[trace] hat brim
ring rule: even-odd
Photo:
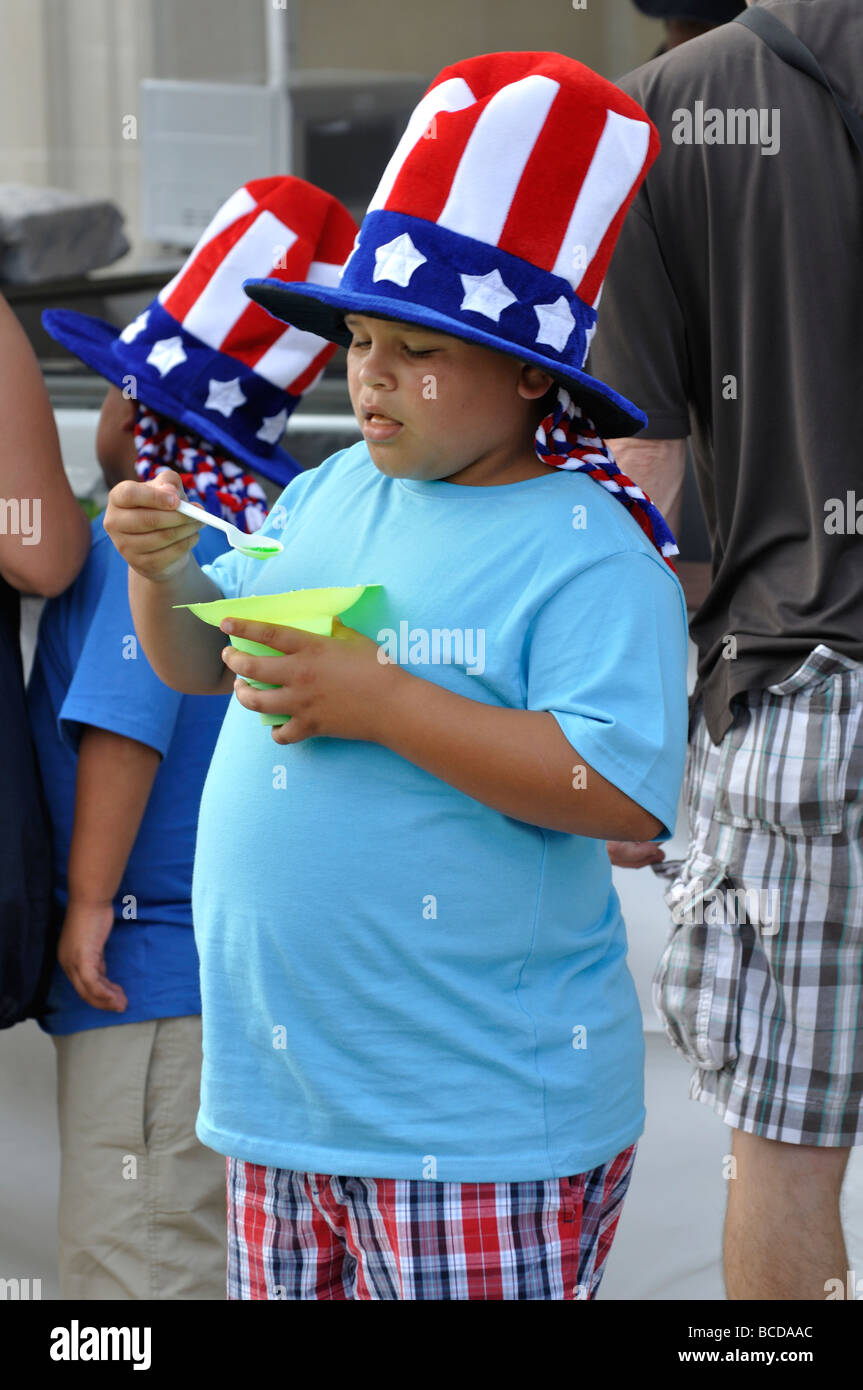
[[[382,308],[391,308],[393,303],[376,296],[300,282],[287,283],[271,279],[251,279],[243,281],[246,294],[275,317],[296,327],[347,347],[353,336],[343,323],[346,312],[364,313],[397,322],[404,321],[431,328],[539,366],[567,388],[604,438],[625,437],[639,432],[647,423],[647,416],[636,406],[604,383],[578,369],[561,367],[560,362],[535,351],[511,344],[478,326],[449,317],[422,304],[398,300],[398,313],[382,312]]]
[[[246,448],[215,421],[188,407],[181,398],[173,394],[157,381],[146,381],[141,389],[135,379],[135,391],[128,393],[175,422],[186,426],[206,441],[219,446],[232,461],[244,463],[271,481],[284,486],[305,470],[286,450],[277,446],[271,454],[262,456]],[[120,337],[120,330],[106,321],[72,310],[54,309],[43,311],[42,324],[52,337],[106,379],[121,389],[127,389],[134,372],[115,355],[114,348]]]

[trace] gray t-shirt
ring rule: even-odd
[[[700,655],[694,701],[701,695],[709,731],[717,744],[732,722],[734,696],[786,679],[819,642],[863,662],[863,162],[828,91],[781,60],[753,33],[733,22],[652,60],[617,83],[643,106],[659,129],[663,148],[625,219],[605,284],[588,369],[638,404],[650,418],[643,438],[691,438],[696,475],[713,551],[711,589],[690,624]],[[836,90],[857,112],[863,112],[863,5],[860,0],[759,0],[810,47]]]

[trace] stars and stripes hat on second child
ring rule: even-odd
[[[278,176],[250,181],[230,196],[211,221],[181,269],[142,313],[122,330],[98,318],[68,310],[46,310],[41,318],[47,332],[95,370],[134,398],[282,486],[303,470],[280,445],[288,418],[306,392],[316,383],[337,345],[326,337],[278,322],[245,295],[242,282],[249,276],[265,274],[274,279],[334,287],[357,232],[356,222],[335,197],[296,177]]]
[[[637,103],[591,69],[559,53],[495,53],[465,60],[442,70],[418,104],[374,194],[338,285],[289,284],[271,277],[246,282],[247,294],[281,319],[348,346],[353,338],[343,321],[346,312],[364,313],[419,324],[508,354],[545,369],[563,389],[537,435],[537,455],[550,465],[586,471],[623,502],[666,559],[678,551],[663,518],[643,492],[619,471],[601,436],[631,436],[646,424],[646,415],[612,388],[583,370],[596,323],[602,284],[623,218],[661,144],[655,127]]]

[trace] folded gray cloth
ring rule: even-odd
[[[123,215],[113,202],[88,198],[67,190],[14,184],[0,184],[0,282],[29,283],[75,276],[112,263],[128,252],[130,246],[123,231]]]

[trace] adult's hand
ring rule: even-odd
[[[662,862],[666,856],[658,844],[652,841],[609,841],[605,845],[612,866],[624,868],[639,868]]]

